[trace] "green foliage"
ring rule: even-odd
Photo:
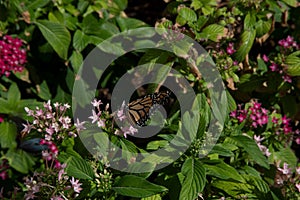
[[[124,176],[118,180],[112,188],[115,191],[119,194],[125,196],[136,197],[138,198],[149,197],[158,193],[164,192],[168,190],[164,187],[159,185],[154,184],[140,177],[132,175],[126,175]]]
[[[174,30],[177,34],[164,38],[164,29],[157,30],[162,40],[157,43],[151,40],[156,31],[146,31],[145,27],[152,26],[139,19],[129,17],[128,0],[96,0],[92,1],[76,0],[53,1],[47,0],[0,1],[0,40],[6,35],[22,38],[27,52],[27,62],[23,72],[13,72],[8,76],[0,76],[0,152],[1,194],[7,199],[17,199],[32,188],[25,184],[24,177],[35,177],[37,173],[48,174],[46,185],[66,192],[64,199],[118,199],[137,198],[146,200],[175,199],[299,199],[299,190],[296,186],[299,182],[299,162],[298,155],[300,136],[296,133],[300,109],[300,95],[299,4],[298,0],[243,0],[223,1],[209,0],[171,1],[167,4],[162,20],[156,20],[155,27]],[[154,84],[142,85],[133,96],[151,94],[161,89],[170,73],[179,92],[187,84],[196,93],[196,98],[189,101],[190,111],[182,111],[178,96],[172,95],[166,105],[168,116],[161,131],[149,138],[135,138],[131,134],[125,139],[114,121],[117,113],[110,113],[110,104],[116,100],[110,96],[116,84],[125,73],[135,77],[137,86],[143,78],[140,73],[132,72],[137,65],[143,66],[143,73],[148,75]],[[69,131],[53,148],[57,148],[59,162],[66,164],[66,168],[55,168],[56,161],[44,161],[45,153],[33,154],[21,149],[20,144],[25,140],[59,132],[43,129],[49,124],[41,124],[37,130],[23,131],[31,124],[38,124],[23,108],[45,108],[42,103],[48,101],[72,104],[73,113],[79,112],[95,97],[102,100],[100,116],[106,126],[100,130],[90,130],[91,124],[84,123],[88,130],[81,130],[78,139],[70,138],[74,131]],[[117,57],[104,72],[93,65],[86,80],[79,76],[87,72],[80,69],[94,47],[106,54],[104,58],[109,60],[112,55]],[[248,111],[253,101],[261,102],[267,111],[268,123],[254,126],[251,118],[254,111]],[[211,91],[219,86],[218,80],[205,76],[211,65],[216,65],[227,89],[218,94]],[[65,174],[80,181],[80,192],[70,191],[70,179],[59,186],[57,177]],[[117,163],[127,163],[130,171],[147,171],[138,175],[117,171],[110,164],[111,160]],[[180,36],[184,33],[197,42],[208,52],[209,58],[195,52],[196,47]],[[123,37],[124,41],[105,40],[122,32],[132,33],[139,28],[135,37]],[[247,112],[242,120],[233,116],[234,111],[240,110],[244,102]],[[91,146],[84,146],[81,140],[97,147],[91,150],[100,153],[93,158],[89,153]],[[160,124],[163,117],[159,112],[151,122]],[[72,118],[72,127],[77,131],[78,121]],[[42,190],[35,194],[38,198],[47,198],[44,194]],[[17,186],[21,188],[15,198],[13,188]],[[91,88],[89,81],[98,83],[97,88]],[[156,75],[149,73],[159,65]],[[133,41],[141,35],[145,36],[143,40]],[[67,117],[73,118],[71,112],[66,112]],[[201,71],[196,67],[204,62]],[[155,152],[165,148],[160,155]],[[167,163],[168,167],[158,168]],[[61,117],[55,121],[64,121]],[[142,153],[148,156],[138,157]],[[22,118],[18,123],[16,117]],[[122,152],[113,150],[120,148]],[[130,48],[138,49],[132,52]],[[221,135],[216,134],[223,130]]]

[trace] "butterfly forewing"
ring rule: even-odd
[[[169,93],[168,91],[166,92],[161,92],[148,95],[141,98],[133,101],[128,104],[127,109],[128,116],[131,122],[136,124],[139,126],[145,126],[145,122],[149,119],[150,113],[151,115],[150,111],[153,106],[158,104],[163,105],[167,102],[167,98],[169,97]]]

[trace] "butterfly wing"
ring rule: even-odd
[[[151,108],[155,105],[160,104],[158,105],[163,105],[167,102],[167,98],[168,98],[170,94],[169,91],[165,91],[167,92],[161,92],[148,95],[145,96],[139,99],[133,101],[128,104],[127,111],[127,115],[132,123],[136,124],[139,126],[145,126],[146,122],[149,118],[151,113],[150,112]]]

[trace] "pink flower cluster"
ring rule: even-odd
[[[284,48],[294,48],[299,49],[299,43],[298,45],[296,41],[294,41],[294,38],[290,36],[286,36],[288,37],[285,39],[283,39],[279,40],[278,44]]]
[[[59,103],[54,103],[54,109],[52,106],[50,101],[49,101],[43,105],[43,109],[38,107],[34,110],[28,109],[30,108],[25,107],[25,111],[27,112],[27,116],[33,117],[34,119],[32,123],[23,124],[24,128],[22,132],[26,133],[30,133],[32,129],[33,129],[42,134],[43,139],[39,140],[41,145],[47,145],[49,151],[43,151],[42,155],[44,159],[48,161],[52,160],[55,164],[55,166],[59,166],[60,164],[56,159],[58,152],[58,148],[54,142],[61,141],[67,137],[76,137],[80,130],[84,129],[82,121],[80,123],[78,119],[74,126],[69,116],[65,116],[66,111],[71,107],[67,104],[62,105]]]
[[[249,122],[249,126],[252,128],[262,127],[268,123],[269,121],[269,116],[270,112],[266,109],[261,106],[261,103],[255,102],[257,101],[252,101],[249,106],[248,109],[242,109],[242,105],[238,105],[238,109],[231,112],[230,115],[232,118],[237,119],[239,123],[245,122],[243,121]],[[300,130],[297,130],[293,131],[291,124],[291,119],[287,118],[285,115],[281,117],[281,115],[277,115],[277,117],[273,116],[271,121],[272,123],[272,131],[279,135],[281,139],[278,140],[286,139],[295,137],[294,138],[296,143],[300,145]],[[254,136],[257,137],[253,139],[260,139],[259,136]],[[264,152],[263,148],[260,149]],[[257,142],[258,144],[258,140],[256,140]]]
[[[83,123],[78,121],[73,125],[70,117],[64,116],[66,112],[71,106],[67,104],[62,105],[59,103],[54,103],[54,109],[52,106],[50,101],[46,102],[48,103],[44,103],[44,108],[42,109],[38,107],[34,110],[30,110],[29,108],[25,107],[25,111],[27,112],[27,116],[33,117],[34,119],[32,124],[27,123],[22,125],[24,126],[23,132],[29,133],[32,128],[43,134],[45,141],[63,140],[66,136],[73,137],[77,137],[77,133],[83,129]]]
[[[0,76],[4,75],[9,76],[11,72],[12,71],[16,72],[20,72],[24,70],[24,65],[27,61],[26,54],[26,50],[22,48],[23,44],[22,40],[18,38],[12,38],[11,36],[7,35],[6,36],[5,35],[1,41],[0,39]]]
[[[101,118],[102,112],[100,108],[100,104],[101,105],[103,104],[101,100],[98,100],[94,99],[93,102],[91,102],[94,107],[95,107],[96,111],[94,110],[92,110],[92,116],[89,117],[89,119],[92,119],[92,123],[97,123],[97,126],[100,128],[105,128],[106,124],[105,126],[105,119]]]
[[[292,77],[285,73],[284,70],[280,69],[278,65],[279,64],[277,64],[273,61],[269,61],[272,62],[271,63],[269,67],[272,72],[277,72],[282,75],[282,78],[284,82],[286,82],[291,83],[292,81]],[[263,60],[266,62],[268,62],[269,60],[269,58],[265,55],[263,55]]]
[[[285,162],[283,163],[283,167],[280,167],[279,165],[280,161],[277,165],[277,172],[275,178],[275,186],[280,187],[286,186],[289,183],[293,184],[298,191],[299,193],[300,191],[300,171],[300,167],[297,167],[295,171],[296,171],[295,175],[293,175],[293,169],[289,167],[289,164]]]
[[[235,53],[236,51],[234,48],[234,44],[233,43],[229,43],[226,49],[227,54],[231,55]]]
[[[250,121],[253,128],[257,128],[258,126],[262,127],[264,125],[268,123],[268,110],[264,108],[261,107],[261,103],[256,103],[258,102],[253,101],[251,106],[247,109],[249,110],[243,109],[242,110],[241,105],[238,105],[239,109],[231,112],[230,115],[233,119],[234,118],[238,119],[239,123],[241,123],[246,120],[246,119]]]
[[[254,135],[254,139],[259,148],[263,153],[265,155],[268,157],[272,154],[270,152],[269,149],[264,145],[260,143],[266,138]]]
[[[80,186],[83,184],[81,183],[73,177],[70,180],[70,178],[65,171],[66,165],[67,164],[63,164],[58,167],[48,166],[46,171],[40,172],[34,172],[33,176],[29,177],[25,177],[25,181],[24,183],[27,189],[27,191],[24,197],[26,200],[38,198],[39,197],[56,200],[61,199],[61,200],[68,199],[73,199],[78,196],[82,189]]]

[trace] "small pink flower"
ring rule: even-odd
[[[227,48],[226,49],[227,54],[231,55],[235,53],[236,51],[234,48],[233,43],[229,43]]]
[[[292,45],[294,41],[294,38],[290,36],[287,36],[286,41],[289,45]]]
[[[277,64],[273,63],[268,67],[272,70],[271,71],[275,72],[273,71],[278,71],[278,67]]]
[[[127,134],[129,134],[133,135],[138,132],[138,130],[132,126],[128,127],[121,127],[121,129],[125,138],[127,137]]]
[[[265,55],[265,53],[262,57],[262,58],[264,62],[268,62],[269,60],[268,56]]]
[[[286,163],[284,163],[283,168],[278,167],[278,170],[282,172],[284,175],[288,175],[291,174],[291,170],[292,169],[288,168],[288,164]]]
[[[284,125],[288,125],[290,121],[291,120],[284,115],[282,118],[282,124]]]
[[[99,115],[95,112],[97,111],[92,110],[92,116],[89,117],[89,119],[92,119],[92,123],[94,123],[98,121],[99,119]]]
[[[277,124],[278,124],[279,119],[275,117],[272,118],[272,123]]]
[[[75,180],[75,179],[73,176],[71,180],[70,181],[70,183],[72,184],[73,190],[77,193],[81,193],[79,192],[83,189],[80,187],[82,184],[83,183],[79,183],[79,180]]]
[[[282,76],[282,78],[284,81],[285,82],[292,83],[292,79],[291,76],[290,76],[286,74]]]
[[[94,107],[98,107],[102,104],[103,104],[101,100],[98,100],[94,99],[92,103],[92,104]]]
[[[2,180],[6,180],[8,178],[8,174],[7,171],[4,171],[0,172],[0,177]]]
[[[230,117],[235,118],[236,118],[237,114],[237,111],[235,110],[233,111],[231,111],[230,116]]]
[[[82,122],[81,123],[77,117],[77,122],[74,124],[78,133],[82,130],[86,129],[83,125],[87,122],[84,121]]]
[[[120,109],[118,110],[117,111],[117,119],[121,121],[124,121],[122,120],[126,119],[125,110],[125,101],[123,101],[123,102]]]
[[[97,123],[97,126],[100,128],[105,128],[105,120],[103,119],[99,119]]]
[[[295,141],[299,146],[300,144],[300,137],[297,137]]]
[[[264,137],[254,135],[254,141],[255,139],[256,143],[260,143],[263,139],[264,141]]]
[[[300,183],[298,183],[295,185],[298,190],[299,193],[300,191]]]

